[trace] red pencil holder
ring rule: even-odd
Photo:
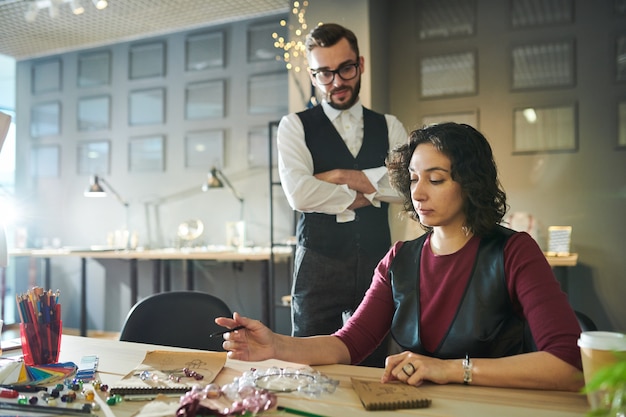
[[[57,363],[59,358],[62,330],[62,323],[60,320],[56,322],[46,323],[20,323],[20,330],[22,349],[25,364],[30,366]]]

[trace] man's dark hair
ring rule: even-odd
[[[307,53],[317,47],[329,47],[334,45],[343,38],[347,39],[351,48],[355,53],[357,59],[360,57],[358,43],[356,36],[352,31],[340,25],[333,23],[327,23],[318,26],[307,35],[306,44]]]

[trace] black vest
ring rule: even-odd
[[[359,250],[381,259],[388,250],[391,244],[390,231],[388,221],[388,203],[382,203],[380,208],[369,206],[355,210],[356,217],[353,222],[337,223],[336,216],[319,213],[303,213],[300,217],[297,228],[298,244],[334,258],[341,258],[353,254]],[[306,144],[312,156],[315,174],[335,169],[352,169],[361,170],[383,166],[389,149],[388,131],[385,116],[363,108],[364,126],[363,144],[356,158],[352,155],[332,123],[325,114],[321,105],[298,113],[304,128]]]
[[[504,248],[508,238],[516,232],[498,225],[495,233],[489,237],[482,238],[470,278],[450,327],[434,352],[427,352],[421,343],[419,330],[420,314],[420,264],[421,254],[426,234],[415,240],[407,242],[401,247],[393,261],[389,271],[396,311],[392,323],[392,336],[401,349],[425,355],[444,359],[461,358],[468,354],[472,357],[494,358],[508,356],[532,350],[533,343],[525,331],[525,322],[515,313],[508,293],[504,268]]]

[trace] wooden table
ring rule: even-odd
[[[586,397],[578,393],[538,390],[492,388],[454,384],[446,385],[426,384],[420,388],[424,395],[432,399],[431,407],[423,409],[369,412],[364,410],[350,384],[350,377],[378,380],[382,373],[382,369],[341,365],[316,366],[315,368],[330,377],[341,381],[337,391],[332,394],[325,394],[318,398],[309,398],[294,394],[279,394],[279,405],[303,410],[323,416],[338,417],[352,416],[373,417],[421,416],[442,417],[482,417],[491,416],[524,417],[534,416],[549,417],[583,417],[588,409]],[[112,384],[120,379],[138,365],[148,350],[186,350],[177,348],[63,335],[60,361],[70,361],[78,363],[83,355],[97,354],[99,358],[99,378],[103,383]],[[217,377],[216,382],[221,385],[229,383],[243,372],[252,368],[263,370],[272,366],[285,367],[299,367],[299,365],[275,360],[260,362],[247,362],[227,360],[226,365]],[[99,416],[129,417],[145,403],[137,402],[124,402],[109,408],[104,404]]]
[[[570,253],[566,255],[552,255],[545,253],[543,253],[551,267],[572,267],[577,265],[578,257],[578,253]]]
[[[142,260],[153,260],[153,292],[160,292],[161,261],[179,260],[185,263],[186,275],[186,290],[194,290],[193,260],[206,260],[222,262],[263,262],[263,273],[261,279],[261,304],[262,312],[261,319],[266,323],[273,325],[273,300],[274,286],[269,271],[269,263],[271,258],[277,261],[285,261],[291,257],[291,251],[274,248],[273,255],[268,248],[259,248],[244,248],[240,250],[228,249],[230,250],[178,249],[128,250],[74,250],[65,248],[55,249],[33,249],[13,250],[8,253],[11,257],[24,256],[44,259],[44,288],[51,288],[50,258],[69,257],[80,258],[81,264],[80,297],[80,336],[87,336],[87,268],[86,263],[88,259],[109,259],[128,260],[130,265],[129,283],[130,289],[130,307],[138,301],[138,272],[137,261]],[[166,262],[165,277],[165,290],[169,292],[169,264]]]

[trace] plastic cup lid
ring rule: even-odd
[[[626,351],[626,334],[616,332],[596,331],[591,331],[587,332],[582,332],[578,341],[578,346],[582,348],[589,348],[601,350],[605,350]]]

